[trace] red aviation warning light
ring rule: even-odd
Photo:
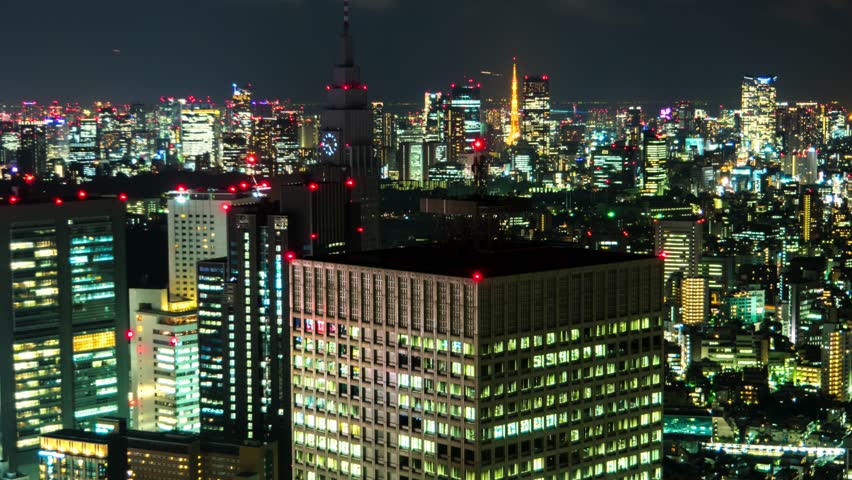
[[[88,196],[86,191],[81,189],[81,190],[78,191],[77,194],[78,199],[83,200],[87,198],[87,196]]]
[[[239,188],[243,190],[247,190],[249,187],[249,183],[245,181],[241,182],[240,181]]]
[[[294,252],[290,251],[289,251],[285,253],[285,256],[284,256],[287,261],[290,262],[294,261],[296,259],[296,255]]]
[[[181,193],[184,193],[188,190],[187,189],[185,185],[178,185],[177,187],[177,191]]]
[[[253,154],[249,154],[246,158],[246,162],[250,165],[256,165],[258,161],[257,156]]]
[[[57,197],[53,199],[55,200],[54,201],[55,205],[59,206],[63,205],[64,202],[62,198]]]
[[[128,342],[132,340],[134,336],[135,335],[133,330],[131,329],[127,329],[125,333],[125,338],[126,338]]]
[[[357,233],[364,233],[365,230],[364,227],[360,226],[359,225],[356,229]]]
[[[27,184],[31,184],[34,183],[35,179],[34,175],[30,174],[25,174],[24,176],[24,180]]]
[[[345,185],[350,188],[354,188],[355,186],[355,180],[352,178],[347,178],[345,181]]]
[[[477,271],[472,274],[472,278],[474,282],[479,282],[483,280],[483,278],[484,278],[482,273],[478,271]]]
[[[11,195],[8,200],[9,204],[14,205],[18,204],[20,202],[20,198],[14,195]]]
[[[222,211],[226,213],[231,209],[231,205],[226,203],[224,204],[222,204],[221,207]]]
[[[125,193],[119,193],[117,199],[122,202],[126,202],[128,199],[128,195]]]
[[[485,144],[484,140],[483,140],[479,138],[475,139],[473,143],[473,147],[476,152],[480,152],[484,150],[485,146]]]
[[[236,193],[237,191],[237,187],[235,186],[229,186],[228,189],[229,192],[232,193]]]
[[[179,344],[179,340],[177,337],[173,336],[170,340],[170,344],[173,346],[177,346]]]
[[[318,238],[318,234],[316,233],[312,233],[311,232],[310,237],[312,240],[316,240]]]
[[[319,184],[315,183],[317,182],[312,182],[307,185],[307,186],[310,191],[317,191],[319,188]]]

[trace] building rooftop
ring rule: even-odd
[[[484,278],[566,269],[650,259],[656,258],[650,256],[579,249],[555,245],[531,244],[514,244],[490,250],[452,247],[420,246],[403,248],[310,257],[305,260],[352,265],[365,267],[464,277],[470,277],[477,273]]]

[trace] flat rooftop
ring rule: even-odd
[[[641,260],[653,259],[653,256],[608,252],[573,248],[554,245],[520,245],[512,245],[488,250],[451,247],[421,246],[333,255],[324,255],[306,258],[306,260],[403,271],[462,277],[470,277],[475,273],[480,273],[484,278],[585,267]]]

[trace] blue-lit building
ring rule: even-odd
[[[66,198],[42,202],[24,201],[0,203],[0,306],[0,394],[0,411],[3,415],[0,430],[2,453],[14,471],[34,465],[41,435],[66,428],[93,429],[95,420],[105,415],[128,416],[128,348],[125,336],[128,328],[124,204],[117,200],[74,200]]]

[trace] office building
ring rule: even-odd
[[[448,132],[447,136],[449,152],[451,161],[457,161],[462,155],[469,155],[474,153],[474,142],[483,136],[483,127],[481,107],[481,85],[470,79],[465,83],[451,85],[447,123]]]
[[[138,480],[231,480],[241,479],[272,480],[281,478],[276,449],[256,442],[242,442],[223,439],[216,441],[203,440],[194,434],[170,432],[147,432],[127,429],[124,420],[115,418],[103,418],[98,421],[98,431],[94,433],[77,430],[65,430],[41,436],[40,478],[54,480],[77,480],[81,479],[108,480],[127,478]]]
[[[775,149],[775,143],[777,96],[776,85],[777,77],[767,76],[758,76],[756,77],[744,77],[742,84],[742,109],[741,113],[742,131],[742,148],[747,152],[752,153],[763,152],[766,148]]]
[[[352,38],[350,30],[349,2],[344,0],[344,15],[339,58],[334,70],[333,81],[327,88],[327,105],[322,114],[319,144],[319,163],[343,169],[355,180],[354,197],[361,206],[361,224],[365,230],[361,240],[364,249],[376,249],[380,246],[379,226],[380,202],[379,183],[381,165],[373,154],[373,128],[371,106],[368,100],[367,86],[361,82],[360,67],[355,64]]]
[[[287,241],[288,218],[280,214],[275,203],[233,206],[228,215],[229,248],[224,259],[198,262],[198,290],[202,295],[198,300],[201,413],[201,435],[206,438],[241,441],[280,442],[281,448],[289,444],[289,413],[281,402],[291,397],[285,373],[289,368],[289,343],[285,341],[288,300],[286,295],[288,282],[286,262],[292,258]]]
[[[49,176],[50,172],[48,167],[46,127],[44,121],[33,121],[19,124],[19,133],[20,145],[17,160],[17,165],[20,172],[33,174],[37,176]]]
[[[288,243],[292,252],[299,256],[326,254],[361,250],[361,241],[366,232],[366,227],[361,225],[360,203],[354,201],[357,180],[350,177],[339,177],[340,170],[335,168],[327,169],[318,168],[313,171],[318,174],[316,181],[309,179],[305,182],[295,182],[291,179],[277,182],[269,194],[269,198],[278,202],[280,214],[287,216]]]
[[[684,277],[697,276],[699,263],[703,252],[703,220],[654,220],[654,227],[655,255],[664,260],[664,282],[669,283],[675,273],[681,273]]]
[[[190,300],[170,301],[167,289],[129,289],[132,336],[129,337],[131,357],[130,374],[130,427],[145,431],[165,431],[200,432],[199,356],[198,327],[195,302]]]
[[[117,200],[57,198],[51,201],[40,202],[30,201],[0,205],[0,296],[0,366],[0,407],[4,420],[0,424],[0,439],[3,456],[10,461],[12,471],[35,464],[40,435],[66,428],[92,429],[95,418],[104,415],[128,416],[128,353],[125,333],[128,327],[124,204]]]
[[[251,84],[239,86],[235,82],[232,86],[232,97],[228,105],[228,114],[227,131],[236,135],[248,142],[252,134],[253,124],[251,107],[252,103],[253,88]]]
[[[468,251],[423,247],[298,259],[292,262],[291,312],[293,443],[294,479],[303,480],[350,477],[377,480],[427,479],[437,476],[482,479],[525,474],[538,477],[589,478],[661,478],[662,406],[662,266],[659,259],[549,247],[515,248],[493,251]]]
[[[731,319],[752,325],[763,321],[765,314],[765,290],[760,289],[736,291],[725,298],[725,302],[726,312]]]
[[[40,437],[39,461],[39,480],[109,480],[127,478],[128,465],[126,451],[126,439],[118,434],[103,434],[79,430],[65,429],[49,433]]]
[[[642,196],[663,196],[668,183],[666,164],[668,157],[668,143],[666,139],[650,136],[646,136],[644,143],[643,154],[644,158],[643,167],[643,181]]]
[[[538,76],[525,76],[523,86],[523,123],[522,128],[524,140],[536,148],[539,155],[545,157],[550,154],[550,113],[551,105],[549,75],[540,75]]]
[[[852,334],[847,327],[831,323],[822,325],[822,341],[820,346],[822,365],[821,389],[826,395],[841,402],[848,402],[852,396],[852,382],[850,378],[852,374]]]
[[[196,300],[196,263],[201,260],[220,257],[226,254],[227,246],[227,210],[237,197],[231,193],[198,192],[190,191],[181,185],[178,190],[168,193],[168,239],[169,291],[172,296],[192,300]]]
[[[186,169],[191,170],[208,172],[217,169],[220,163],[220,149],[219,140],[221,136],[220,128],[221,124],[221,112],[209,104],[190,102],[182,104],[180,118],[181,134],[180,141],[183,162]]]
[[[444,142],[446,138],[446,100],[441,92],[425,92],[424,97],[423,124],[424,128],[424,136],[425,140],[430,141]]]
[[[698,277],[688,277],[683,280],[681,288],[681,307],[682,323],[686,325],[696,325],[704,323],[709,313],[709,297],[708,282],[706,278]]]

